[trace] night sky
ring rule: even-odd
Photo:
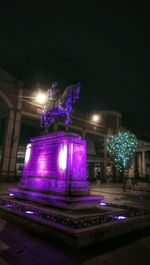
[[[64,88],[69,84],[80,81],[82,85],[81,94],[78,103],[78,108],[89,113],[105,109],[120,111],[123,115],[123,123],[127,128],[131,129],[135,132],[150,132],[149,113],[150,85],[150,6],[142,1],[138,4],[138,1],[115,5],[114,1],[110,2],[104,7],[98,7],[92,0],[88,6],[87,1],[80,1],[79,5],[74,1],[57,1],[55,4],[50,1],[4,1],[0,7],[0,63],[2,67],[18,78],[24,80],[27,87],[34,87],[38,86],[43,87],[48,86],[53,80],[58,81],[60,88]]]

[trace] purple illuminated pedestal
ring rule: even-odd
[[[31,139],[31,142],[27,145],[25,157],[25,161],[23,173],[23,176],[19,185],[18,189],[13,191],[15,196],[15,197],[52,205],[65,208],[79,208],[95,204],[102,198],[99,196],[89,196],[89,185],[86,174],[86,141],[81,139],[80,135],[74,134],[69,134],[61,132],[49,134]]]

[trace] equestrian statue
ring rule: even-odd
[[[67,129],[69,124],[71,116],[72,108],[73,103],[79,98],[80,88],[80,83],[71,85],[67,87],[61,95],[57,87],[57,83],[53,82],[51,87],[48,91],[48,99],[46,104],[43,109],[41,117],[41,126],[47,133],[52,123],[62,120],[65,124]]]

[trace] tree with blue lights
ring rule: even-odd
[[[110,156],[112,160],[113,164],[117,170],[119,170],[123,175],[124,180],[125,178],[125,173],[129,168],[131,164],[135,154],[138,143],[137,139],[133,133],[126,131],[122,131],[115,135],[109,136],[106,139],[106,149]]]

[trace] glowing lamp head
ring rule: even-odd
[[[42,104],[44,104],[46,102],[47,98],[47,96],[43,93],[39,92],[36,97],[36,99],[37,103]]]
[[[98,123],[100,120],[100,115],[96,114],[95,113],[92,117],[92,121],[96,123]]]

